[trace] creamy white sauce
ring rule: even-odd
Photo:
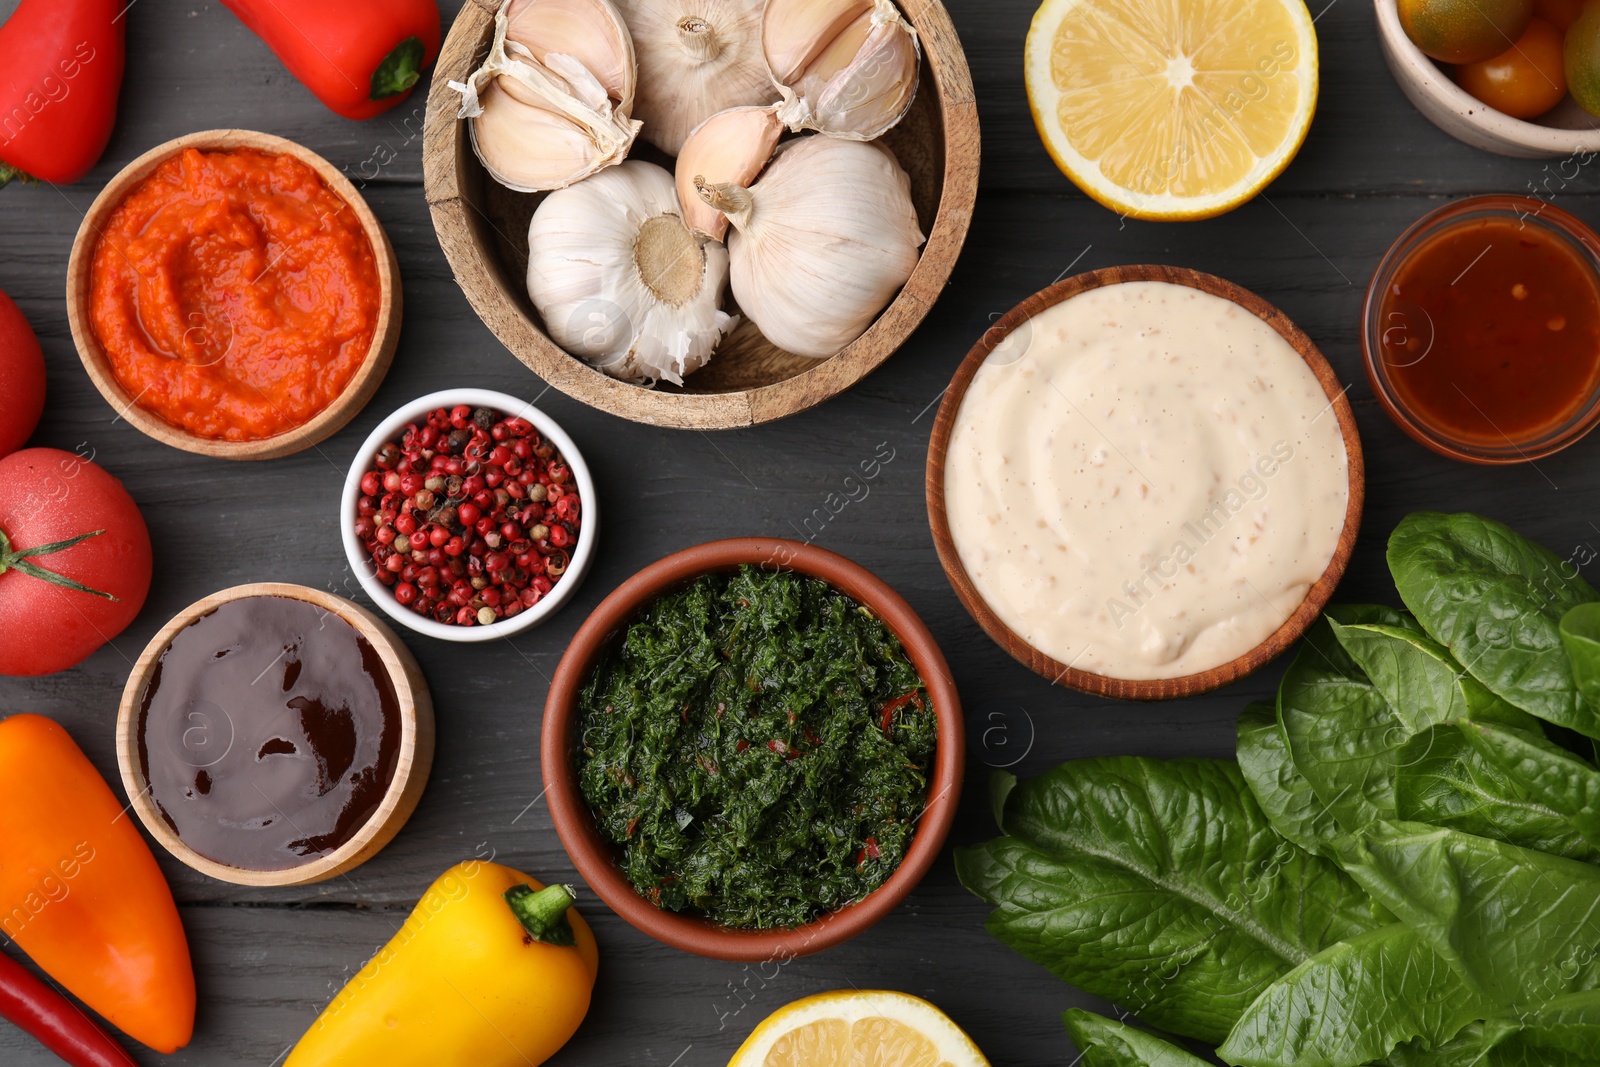
[[[1179,678],[1226,664],[1264,641],[1295,611],[1331,561],[1345,518],[1348,496],[1347,457],[1337,418],[1318,380],[1298,353],[1268,324],[1233,302],[1187,287],[1157,282],[1136,282],[1091,289],[1036,316],[996,348],[974,379],[958,412],[947,455],[945,501],[955,547],[979,594],[1015,634],[1062,664],[1121,680]]]

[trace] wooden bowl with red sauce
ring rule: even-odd
[[[1449,458],[1487,466],[1532,462],[1570,447],[1600,424],[1600,236],[1572,215],[1543,201],[1516,195],[1487,195],[1458,200],[1423,217],[1396,241],[1376,270],[1366,296],[1362,341],[1366,371],[1379,401],[1396,424],[1421,444]]]
[[[321,442],[346,425],[369,402],[387,372],[398,344],[402,304],[399,264],[382,227],[354,185],[327,160],[290,140],[262,133],[231,129],[197,132],[156,146],[128,165],[95,198],[76,235],[68,266],[67,303],[71,333],[86,371],[118,416],[157,441],[197,454],[232,460],[264,460],[292,454]],[[370,307],[371,340],[361,352],[358,340],[350,340],[348,379],[335,395],[295,401],[304,411],[298,416],[256,388],[264,408],[262,432],[203,434],[174,422],[139,401],[163,379],[181,380],[161,363],[142,387],[130,390],[113,366],[96,325],[96,254],[119,208],[165,164],[191,148],[207,153],[257,152],[298,161],[316,174],[332,205],[341,201],[354,217],[335,226],[325,221],[337,208],[322,212],[309,235],[320,239],[323,230],[364,234],[370,249],[370,290],[359,294]],[[208,353],[214,349],[217,324],[195,306],[193,293],[171,276],[146,274],[132,256],[122,256],[137,277],[134,296],[124,302],[134,327],[144,327],[141,300],[166,301],[182,318],[172,331],[179,344],[157,342],[147,327],[141,330],[154,355],[200,367],[227,359],[233,352],[232,318],[228,343],[221,356],[197,358],[192,340]],[[246,223],[236,217],[215,224],[235,227],[239,240],[260,238],[261,281],[289,255],[288,265],[304,270],[271,227],[274,221],[257,216]],[[214,398],[199,390],[187,406],[200,420],[217,407]],[[203,287],[214,280],[200,263],[190,263],[191,279]],[[260,306],[271,306],[274,296],[292,304],[294,294],[260,294]],[[321,363],[301,381],[314,384],[324,371]],[[226,296],[242,305],[250,301],[230,289]],[[171,251],[171,259],[180,261],[190,248]],[[308,328],[303,337],[313,344],[320,334]],[[221,241],[234,239],[225,231]]]

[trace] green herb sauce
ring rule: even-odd
[[[737,574],[708,576],[654,602],[601,661],[580,696],[580,784],[603,836],[621,848],[621,864],[635,889],[664,909],[703,915],[722,925],[745,928],[793,928],[861,898],[880,886],[901,863],[925,805],[936,742],[937,716],[922,681],[894,634],[874,614],[819,579],[747,566]]]

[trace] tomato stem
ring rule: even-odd
[[[425,48],[420,38],[413,36],[401,42],[382,62],[372,75],[370,96],[371,100],[380,100],[406,92],[420,79]]]
[[[105,533],[103,529],[83,534],[67,539],[23,550],[14,550],[8,534],[0,528],[0,574],[12,570],[49,583],[95,596],[114,602],[120,599],[114,595],[94,589],[65,576],[40,566],[32,561],[30,557],[44,556],[62,551]]]
[[[575,935],[566,914],[576,899],[573,889],[564,885],[552,885],[536,892],[530,885],[518,885],[506,891],[504,897],[519,922],[533,939],[542,943],[559,946],[572,946],[576,944]]]

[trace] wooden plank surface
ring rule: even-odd
[[[409,827],[385,853],[350,876],[304,890],[236,890],[166,862],[194,947],[202,1004],[194,1045],[169,1059],[141,1052],[141,1063],[270,1067],[339,987],[394,931],[427,884],[453,862],[487,852],[550,880],[574,877],[539,798],[538,723],[548,675],[587,610],[636,569],[674,549],[741,533],[794,536],[859,461],[887,442],[895,456],[866,497],[823,524],[815,540],[874,569],[912,601],[942,642],[963,692],[972,744],[967,793],[951,842],[975,842],[992,831],[983,796],[990,766],[1035,773],[1067,758],[1108,753],[1229,756],[1237,711],[1272,692],[1283,663],[1207,698],[1151,707],[1118,705],[1052,688],[1005,657],[960,609],[932,554],[921,483],[933,403],[975,337],[996,317],[1064,272],[1122,263],[1164,262],[1221,274],[1277,303],[1317,340],[1351,391],[1370,461],[1368,521],[1340,599],[1394,599],[1381,557],[1384,536],[1414,508],[1473,509],[1507,520],[1566,555],[1578,543],[1600,544],[1600,473],[1592,442],[1530,468],[1477,470],[1436,458],[1404,438],[1378,409],[1359,366],[1358,323],[1364,287],[1381,253],[1402,229],[1444,198],[1476,191],[1519,191],[1546,180],[1546,163],[1497,159],[1456,144],[1413,113],[1383,68],[1367,0],[1313,0],[1322,46],[1322,108],[1304,152],[1267,196],[1218,221],[1178,226],[1124,222],[1086,199],[1052,168],[1031,127],[1019,73],[1030,0],[955,0],[950,6],[972,61],[985,128],[984,190],[966,253],[945,296],[908,347],[848,395],[780,425],[714,436],[638,427],[589,410],[544,387],[497,343],[468,308],[434,239],[420,185],[420,99],[363,125],[328,114],[223,7],[214,3],[138,0],[128,13],[130,56],[121,120],[107,157],[83,184],[0,191],[0,283],[36,325],[49,361],[50,406],[35,443],[92,450],[141,502],[155,541],[157,578],[147,608],[123,635],[76,670],[40,680],[0,679],[0,714],[37,710],[63,721],[109,777],[116,702],[132,658],[172,613],[202,595],[238,582],[281,579],[360,596],[340,550],[335,513],[344,471],[364,434],[400,402],[440,387],[474,384],[536,399],[574,435],[595,468],[605,509],[601,556],[576,602],[542,630],[487,647],[448,646],[408,634],[438,704],[439,750],[432,783]],[[362,185],[400,255],[407,310],[396,366],[373,403],[343,434],[304,454],[246,469],[161,448],[128,428],[93,390],[74,355],[62,300],[67,253],[82,210],[118,167],[160,141],[197,128],[249,126],[295,139],[326,155]],[[900,988],[940,1002],[999,1065],[1067,1064],[1073,1059],[1058,1013],[1093,1002],[1007,950],[981,929],[986,907],[960,889],[946,855],[905,907],[857,942],[772,972],[689,957],[657,945],[588,901],[604,954],[594,1013],[557,1065],[719,1067],[761,1016],[802,994],[846,986]],[[1593,223],[1600,215],[1592,166],[1558,191],[1557,202]],[[10,1028],[0,1027],[0,1064],[41,1067],[54,1061]]]

